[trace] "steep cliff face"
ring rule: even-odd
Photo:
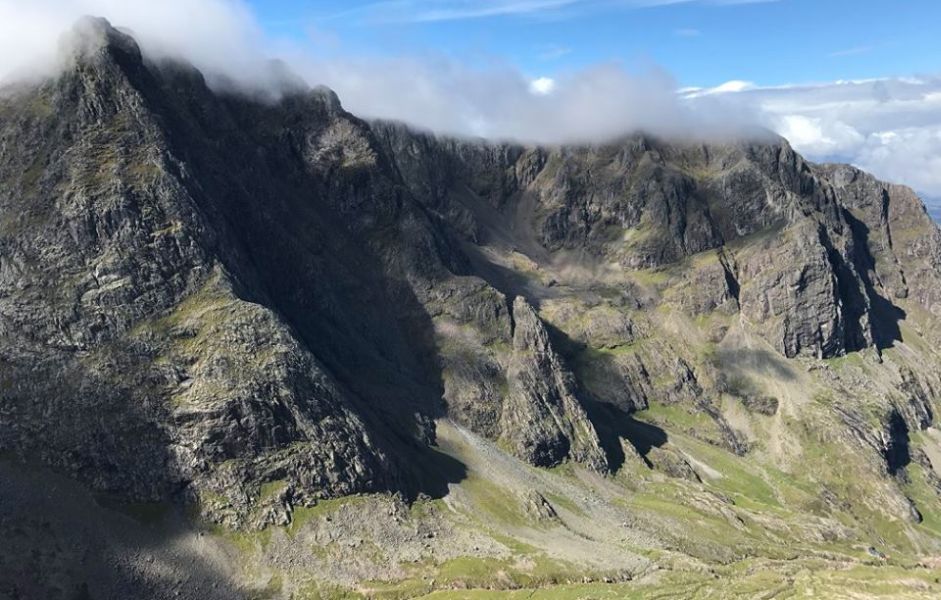
[[[715,146],[665,142],[638,136],[604,146],[545,150],[506,146],[474,146],[411,133],[401,127],[380,123],[373,127],[395,158],[396,165],[415,195],[461,232],[470,232],[486,242],[500,243],[501,234],[488,209],[500,210],[515,235],[509,244],[539,261],[559,263],[575,259],[592,268],[615,265],[625,270],[660,269],[710,250],[723,249],[720,303],[733,294],[742,315],[788,358],[803,354],[831,357],[881,343],[872,325],[873,304],[885,305],[893,293],[870,267],[870,241],[848,207],[845,177],[829,167],[811,166],[780,139]],[[869,178],[870,188],[855,192],[858,197],[879,198],[881,184]],[[936,234],[925,220],[917,239],[929,239]],[[919,250],[930,265],[930,247]],[[895,186],[895,195],[912,194]],[[881,220],[876,213],[864,217]]]
[[[733,399],[754,414],[777,415],[783,402],[778,396],[797,379],[792,365],[824,360],[819,383],[805,391],[817,401],[834,399],[842,438],[890,474],[904,472],[898,465],[910,438],[932,426],[938,398],[933,365],[938,357],[921,342],[937,338],[938,229],[911,190],[881,182],[848,166],[808,164],[780,138],[706,145],[636,136],[594,147],[536,148],[439,139],[387,122],[371,126],[410,191],[452,232],[474,271],[508,297],[527,297],[551,332],[551,344],[573,373],[577,397],[630,412],[666,404],[686,407],[710,421],[690,433],[741,455],[764,442],[744,433],[728,403]],[[489,336],[468,334],[465,322],[463,347],[478,349],[461,355],[462,388],[479,390],[506,387],[505,365]],[[859,355],[876,356],[880,371],[830,368],[829,362]],[[480,433],[499,438],[501,429],[493,416],[480,422],[456,409],[456,419]],[[594,423],[609,464],[619,464],[620,452],[608,440],[610,423]],[[909,519],[911,505],[898,490],[886,492],[896,517]],[[468,398],[446,392],[451,408],[464,406]],[[500,394],[470,401],[480,407]]]
[[[607,470],[608,464],[596,432],[583,407],[575,395],[575,380],[552,347],[547,330],[532,307],[523,299],[518,297],[513,304],[514,329],[512,358],[508,374],[509,388],[501,413],[501,439],[509,445],[514,453],[534,465],[548,467],[555,466],[570,458],[602,472]]]
[[[824,165],[818,168],[833,185],[841,202],[846,207],[846,216],[858,238],[866,244],[865,260],[860,268],[871,272],[871,276],[887,293],[890,299],[913,299],[921,308],[938,315],[938,275],[941,262],[941,234],[920,200],[910,189],[878,181],[872,176],[845,165]]]
[[[346,114],[329,91],[297,92],[278,105],[212,94],[198,73],[184,66],[145,64],[133,40],[101,21],[85,20],[71,35],[71,59],[60,76],[36,88],[15,90],[3,99],[0,207],[4,216],[0,264],[4,378],[10,391],[4,407],[3,448],[73,471],[99,488],[145,501],[183,492],[200,498],[210,514],[242,520],[266,481],[286,481],[283,502],[308,502],[319,496],[410,487],[403,462],[411,447],[423,447],[424,421],[439,408],[440,389],[410,278],[431,281],[443,268],[438,245],[420,209],[390,180],[364,124]],[[66,425],[52,428],[50,415]]]

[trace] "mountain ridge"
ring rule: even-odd
[[[72,58],[59,76],[0,98],[0,361],[4,386],[0,453],[55,470],[121,502],[181,504],[226,531],[261,532],[295,525],[324,502],[357,495],[390,495],[406,507],[472,498],[474,452],[498,452],[492,462],[522,480],[545,481],[542,470],[573,470],[584,488],[673,484],[726,520],[765,523],[772,513],[716,497],[714,463],[738,460],[784,471],[801,482],[789,488],[819,520],[805,532],[776,534],[801,544],[830,536],[843,541],[904,529],[898,552],[941,552],[941,533],[931,528],[939,504],[941,447],[932,436],[941,393],[936,345],[941,339],[941,234],[914,193],[846,166],[809,164],[783,140],[701,145],[634,135],[596,146],[529,147],[436,137],[393,123],[363,121],[348,113],[329,89],[290,90],[277,100],[213,91],[192,66],[143,57],[133,38],[96,19],[85,19],[73,31]],[[799,459],[836,446],[869,481],[844,483],[836,472],[804,479]],[[564,503],[533,490],[520,509],[540,523],[556,523]],[[677,545],[646,531],[657,551]],[[689,550],[696,561],[726,550]]]

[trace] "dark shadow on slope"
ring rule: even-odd
[[[646,458],[652,448],[664,446],[669,439],[664,429],[639,421],[632,416],[632,411],[642,407],[636,405],[623,407],[598,399],[579,381],[578,397],[598,435],[600,444],[606,455],[611,472],[616,472],[623,466],[627,458],[621,444],[624,439],[632,445],[648,467],[653,466]],[[554,348],[571,368],[576,357],[586,349],[586,345],[571,338],[564,332],[550,324],[545,323]],[[628,385],[622,379],[620,385]]]
[[[172,505],[114,505],[117,510],[103,506],[82,486],[47,469],[0,460],[0,550],[0,598],[20,599],[45,598],[83,599],[126,598],[233,600],[255,596],[237,584],[235,573],[228,570],[229,557],[221,544],[205,539],[196,542],[203,534],[189,524],[182,512]]]
[[[146,360],[130,346],[115,343],[109,348],[114,352],[103,361],[114,363],[93,370],[67,352],[38,361],[32,355],[22,359],[0,361],[0,376],[5,388],[0,411],[0,451],[19,460],[69,473],[77,480],[99,491],[142,501],[167,500],[187,485],[174,467],[175,462],[170,450],[172,442],[167,432],[157,424],[166,420],[164,404],[148,399],[148,373],[139,369],[139,362]]]
[[[391,447],[395,454],[395,461],[401,471],[401,479],[396,483],[397,490],[409,501],[413,501],[424,495],[436,500],[443,498],[449,494],[450,485],[460,483],[466,479],[468,471],[464,463],[440,450],[437,444],[437,434],[431,421],[425,418],[416,417],[420,431],[414,435],[407,429],[389,428],[389,433],[392,442]]]
[[[535,275],[529,275],[510,269],[495,262],[486,254],[485,248],[469,242],[464,242],[461,248],[468,259],[473,270],[472,274],[485,279],[489,284],[509,298],[520,296],[526,299],[537,311],[543,300],[558,297],[558,291],[540,282]]]
[[[873,340],[878,349],[882,350],[893,347],[895,343],[903,341],[901,329],[899,325],[907,316],[904,310],[894,304],[887,298],[878,292],[869,274],[876,274],[876,267],[875,260],[870,250],[870,229],[865,223],[858,219],[848,210],[844,209],[843,213],[852,230],[856,242],[855,267],[864,283],[865,291],[870,301],[870,324]]]
[[[889,417],[888,428],[889,439],[883,452],[888,472],[893,476],[898,474],[906,468],[911,462],[909,431],[907,424],[901,414],[894,409]]]
[[[273,104],[235,95],[214,95],[196,69],[182,65],[158,69],[125,52],[112,65],[105,53],[96,61],[54,81],[50,127],[72,127],[82,123],[84,106],[99,103],[134,134],[129,145],[157,138],[167,169],[145,169],[132,189],[119,180],[124,171],[138,166],[99,165],[100,157],[85,157],[100,172],[102,190],[120,189],[129,209],[113,213],[97,204],[80,220],[95,236],[124,236],[141,213],[164,212],[183,220],[191,230],[184,250],[146,238],[139,249],[130,237],[120,248],[140,262],[158,263],[162,269],[139,297],[161,296],[161,310],[181,300],[170,284],[181,275],[173,254],[187,252],[199,268],[222,268],[240,298],[270,308],[289,326],[292,335],[343,390],[343,408],[358,415],[370,440],[396,462],[394,472],[361,479],[362,491],[400,490],[389,481],[410,480],[411,456],[424,439],[415,415],[443,415],[443,386],[430,317],[412,291],[404,274],[389,264],[410,252],[433,255],[433,242],[405,237],[403,219],[422,234],[420,216],[381,167],[321,173],[307,165],[303,144],[330,124],[340,110],[314,91]],[[174,474],[171,434],[193,416],[171,417],[165,375],[152,372],[153,355],[119,351],[120,365],[98,377],[81,371],[75,377],[58,363],[43,371],[27,363],[13,384],[57,382],[56,387],[17,390],[17,403],[0,402],[0,450],[12,436],[31,440],[23,455],[53,465],[65,465],[76,478],[118,495],[168,498],[187,483]],[[232,409],[232,443],[243,456],[266,452],[295,441],[312,442],[290,425],[292,408],[317,421],[330,417],[316,412],[317,378],[300,376],[299,401],[293,406],[268,407],[273,386],[252,391],[257,397],[241,405],[260,408],[265,436],[263,447],[246,447],[248,435],[240,435],[239,409]],[[87,311],[78,301],[64,328],[83,340],[117,336],[99,330],[103,304]],[[236,452],[215,438],[200,441],[210,462],[223,462]],[[49,136],[65,147],[88,147],[85,132]],[[156,317],[152,308],[136,298],[135,320]],[[67,247],[91,260],[104,244]],[[144,102],[127,102],[131,87],[140,92]],[[108,347],[96,341],[87,348],[93,356]],[[52,227],[72,222],[56,214]],[[376,219],[373,230],[356,221]],[[59,427],[50,426],[47,415],[55,415]],[[403,243],[384,245],[386,235]],[[33,351],[41,358],[50,353],[43,348]],[[432,486],[440,491],[448,477]],[[71,355],[62,361],[81,362]]]
[[[721,347],[715,353],[716,365],[722,373],[731,374],[738,372],[759,375],[769,375],[784,381],[792,381],[796,379],[796,374],[792,371],[790,366],[781,356],[763,348],[729,348]]]
[[[826,233],[820,233],[820,240],[826,250],[830,266],[836,276],[839,299],[842,305],[843,313],[843,319],[842,346],[848,351],[855,352],[868,347],[867,334],[863,327],[863,321],[869,309],[867,295],[859,288],[858,281],[854,268],[847,264],[840,252],[835,248]],[[864,272],[858,272],[859,278],[866,280]],[[833,356],[832,350],[826,356]],[[865,290],[870,287],[866,283]]]
[[[664,430],[654,425],[639,421],[628,413],[613,405],[596,401],[582,400],[586,411],[597,432],[602,446],[607,456],[612,473],[620,470],[627,458],[621,445],[622,440],[627,440],[634,448],[648,467],[653,467],[647,457],[652,449],[661,447],[668,442],[668,435]]]
[[[441,499],[448,495],[450,485],[459,483],[467,478],[467,468],[464,463],[435,448],[425,448],[413,447],[402,457],[410,468],[408,475],[412,480],[409,488],[434,499]],[[409,500],[417,500],[417,494],[410,494]]]
[[[352,131],[361,124],[315,91],[288,96],[274,106],[234,95],[213,94],[194,70],[184,66],[163,66],[155,78],[138,84],[165,122],[174,155],[182,158],[193,175],[189,191],[217,228],[224,244],[220,253],[234,279],[242,283],[240,297],[271,308],[284,318],[303,345],[349,393],[351,407],[400,468],[402,478],[415,481],[413,464],[427,460],[422,456],[423,427],[415,415],[436,418],[444,415],[443,381],[431,318],[408,282],[415,271],[431,282],[449,261],[446,241],[436,234],[421,207],[409,197],[381,156],[375,162],[349,168],[329,157],[322,160],[310,157],[310,146],[332,124],[342,120]],[[440,492],[459,470],[451,467],[429,490],[399,490],[410,494]]]
[[[881,350],[893,347],[895,343],[904,341],[899,323],[907,318],[906,312],[881,295],[873,294],[871,298],[872,306],[872,324],[874,340],[877,347]]]

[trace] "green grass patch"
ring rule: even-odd
[[[481,520],[486,524],[491,517],[503,523],[509,525],[523,526],[530,524],[520,500],[516,495],[503,489],[484,478],[477,475],[472,474],[460,483],[462,488],[468,493],[477,509],[485,514]]]
[[[923,520],[919,525],[919,529],[926,529],[935,537],[941,541],[941,497],[938,490],[932,485],[928,478],[929,474],[923,466],[917,463],[912,463],[907,467],[908,481],[904,487],[905,492],[915,504],[922,516]]]
[[[574,501],[562,495],[550,492],[545,492],[544,496],[556,509],[561,508],[566,510],[576,515],[583,516],[585,513]]]
[[[768,507],[781,508],[775,489],[761,474],[761,469],[752,465],[750,461],[742,458],[732,453],[692,439],[689,443],[695,445],[695,450],[692,454],[715,470],[722,474],[721,478],[710,481],[710,485],[717,488],[739,500],[743,499],[752,501],[757,504],[756,508],[763,508]]]
[[[283,480],[275,480],[262,484],[260,488],[259,497],[259,502],[269,499],[278,495],[287,487],[288,483]]]
[[[358,591],[332,584],[311,580],[302,584],[289,596],[290,600],[365,600],[374,596],[366,596]]]
[[[716,426],[712,418],[700,411],[682,404],[667,404],[660,402],[651,402],[647,410],[636,413],[637,420],[657,425],[665,429],[673,429],[679,431],[697,432],[701,434],[702,432],[715,430]]]

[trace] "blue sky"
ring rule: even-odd
[[[689,1],[649,0],[495,0],[491,1],[429,0],[374,2],[367,0],[250,0],[261,26],[273,36],[306,41],[313,35],[321,52],[360,56],[427,53],[440,54],[472,63],[507,62],[533,76],[545,76],[606,61],[619,61],[628,66],[656,64],[671,72],[681,86],[713,86],[728,80],[748,80],[767,86],[811,82],[935,73],[941,66],[941,37],[936,26],[941,23],[941,3],[936,0],[783,0],[759,2],[716,0]]]

